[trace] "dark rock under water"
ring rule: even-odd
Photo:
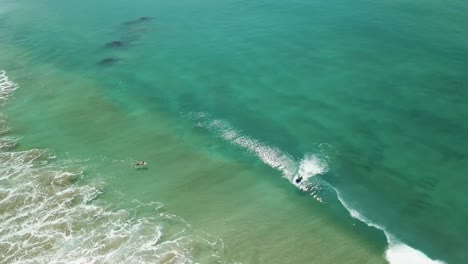
[[[141,17],[137,19],[128,21],[123,23],[125,25],[131,25],[140,23],[145,22],[152,20],[152,18],[147,16],[142,16],[144,17]]]
[[[117,41],[113,41],[105,43],[104,47],[109,48],[121,48],[126,46],[125,42],[118,40]]]
[[[120,61],[120,59],[116,57],[108,57],[106,58],[105,58],[99,61],[97,64],[103,66],[109,66],[113,65],[119,61]]]

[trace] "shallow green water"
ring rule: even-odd
[[[98,199],[119,208],[132,208],[132,200],[163,203],[166,210],[182,218],[195,229],[219,237],[224,243],[225,258],[246,263],[375,263],[384,262],[407,263],[409,254],[395,259],[387,255],[396,240],[425,253],[429,258],[464,264],[468,217],[465,173],[467,145],[466,69],[468,65],[467,5],[460,1],[439,2],[301,1],[156,1],[111,1],[68,3],[57,1],[24,1],[20,3],[3,0],[0,14],[1,68],[20,86],[5,109],[13,135],[22,136],[17,149],[52,149],[60,160],[73,160],[85,166],[84,184],[98,180],[103,182],[105,191]],[[298,190],[292,182],[298,174],[311,177],[306,179],[307,191]],[[128,165],[142,158],[150,164],[148,170],[136,170]],[[103,58],[117,58],[115,65],[98,65]],[[105,43],[121,40],[124,47],[105,48]],[[342,203],[360,220],[378,226],[383,232],[351,217]],[[149,21],[134,21],[143,16],[152,17]]]

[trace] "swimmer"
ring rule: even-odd
[[[303,177],[301,176],[300,176],[294,181],[298,184],[302,181]]]
[[[132,165],[137,166],[144,166],[148,164],[144,161],[140,161],[140,162],[135,163]]]

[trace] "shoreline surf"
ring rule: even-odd
[[[234,263],[222,257],[224,246],[222,240],[194,230],[181,218],[166,212],[162,203],[141,204],[135,201],[133,209],[121,210],[113,210],[110,204],[99,202],[98,198],[105,190],[105,183],[100,182],[80,184],[86,165],[72,160],[60,160],[49,150],[31,149],[17,151],[15,146],[19,140],[4,135],[8,130],[5,116],[0,116],[1,127],[0,156],[1,163],[0,172],[0,256],[2,263],[34,262],[49,263],[118,263],[125,259],[140,263],[166,262],[171,263]],[[0,101],[5,102],[10,94],[19,86],[9,80],[5,72],[0,70]]]

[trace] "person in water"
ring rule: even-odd
[[[140,162],[135,163],[132,165],[137,166],[143,166],[148,164],[144,161],[140,161]]]
[[[294,181],[298,184],[302,181],[303,177],[301,176],[300,176]]]

